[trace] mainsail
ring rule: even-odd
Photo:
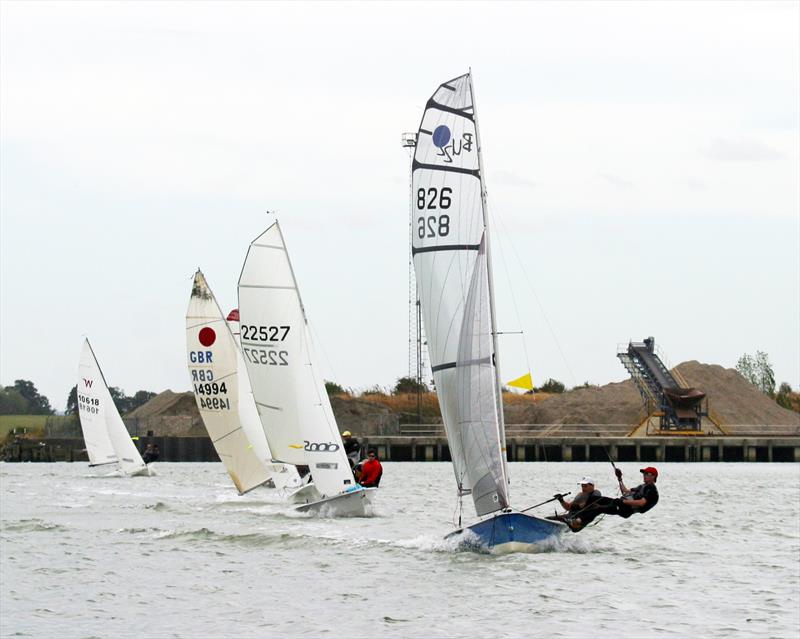
[[[295,466],[287,464],[272,463],[272,456],[267,443],[266,437],[255,402],[241,348],[241,338],[240,317],[238,309],[234,309],[227,315],[227,322],[236,343],[236,355],[239,386],[239,419],[243,429],[249,441],[256,441],[260,443],[256,448],[259,452],[259,457],[263,459],[275,487],[280,490],[288,488],[297,488],[303,484]]]
[[[471,493],[479,516],[508,507],[508,486],[505,457],[505,440],[502,407],[496,360],[497,354],[490,286],[491,278],[485,208],[485,197],[477,122],[470,73],[441,84],[428,101],[420,124],[412,168],[414,226],[412,250],[418,290],[433,374],[460,495]]]
[[[195,275],[186,318],[187,358],[190,377],[199,411],[214,446],[238,491],[242,494],[266,482],[270,477],[266,464],[270,462],[270,455],[263,433],[258,424],[248,432],[244,427],[243,414],[247,406],[241,403],[241,380],[237,358],[239,351],[233,335],[202,272],[198,269]]]
[[[132,475],[146,471],[147,467],[131,438],[122,420],[110,394],[108,387],[88,339],[85,339],[80,358],[77,390],[80,421],[91,465],[98,465],[117,462],[124,473]]]
[[[239,281],[239,305],[241,328],[241,345],[257,408],[274,458],[285,463],[308,465],[315,485],[321,496],[333,496],[355,485],[323,381],[316,375],[314,354],[304,309],[280,228],[277,221],[250,244]]]

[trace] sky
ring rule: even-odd
[[[732,368],[743,353],[767,352],[777,380],[800,388],[800,2],[378,3],[4,2],[0,3],[0,385],[28,378],[61,411],[74,384],[83,336],[89,336],[108,383],[127,391],[190,390],[185,341],[185,316],[194,270],[200,266],[224,310],[237,306],[236,283],[249,242],[279,218],[319,350],[323,376],[348,388],[389,387],[409,372],[409,159],[400,134],[417,130],[425,102],[440,83],[473,69],[491,223],[503,376],[509,380],[531,370],[535,384],[554,377],[569,386],[626,380],[617,347],[653,335],[672,365],[691,359]]]

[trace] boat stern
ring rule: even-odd
[[[299,512],[313,513],[323,517],[369,517],[375,515],[372,511],[372,502],[377,488],[366,488],[358,486],[347,492],[297,506],[295,510]]]

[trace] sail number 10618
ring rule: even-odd
[[[432,187],[427,189],[419,188],[417,192],[417,210],[449,209],[451,205],[452,188],[446,187],[439,189]],[[417,219],[418,225],[417,232],[419,239],[448,236],[450,229],[450,218],[448,214],[423,216]]]

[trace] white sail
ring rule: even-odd
[[[257,451],[263,451],[259,456],[266,461],[265,465],[276,489],[298,488],[303,484],[295,466],[287,464],[273,463],[271,454],[256,406],[241,349],[239,313],[237,309],[228,314],[227,322],[236,343],[237,349],[236,355],[239,386],[239,419],[243,429],[249,441],[253,442],[258,441]]]
[[[246,432],[242,419],[248,402],[241,403],[241,382],[244,378],[239,373],[238,359],[239,351],[233,335],[202,273],[199,269],[195,275],[186,318],[187,354],[188,368],[199,412],[220,458],[239,492],[244,493],[268,481],[270,475],[266,466],[271,456],[259,424],[250,433]]]
[[[507,484],[505,468],[502,408],[495,408],[493,417],[484,398],[486,371],[480,367],[467,366],[467,370],[459,371],[459,357],[463,364],[472,360],[471,350],[492,361],[491,372],[496,373],[491,311],[487,289],[490,276],[487,257],[481,257],[485,264],[477,268],[485,235],[484,191],[471,77],[467,74],[441,84],[428,101],[420,124],[412,169],[414,225],[412,250],[419,297],[433,374],[459,491],[463,494],[473,491],[475,484],[488,474],[494,478],[490,487],[481,484],[473,495],[479,515],[507,506]],[[501,405],[496,378],[490,390],[496,395],[495,406]],[[500,468],[499,486],[494,473],[498,457]],[[489,342],[476,336],[476,332],[490,336]],[[483,461],[475,467],[475,459]],[[471,395],[480,392],[479,399]]]
[[[355,484],[326,391],[323,380],[316,375],[314,355],[304,310],[280,228],[276,222],[250,244],[239,281],[239,307],[241,322],[241,345],[257,408],[274,458],[282,462],[309,466],[316,488],[323,497],[342,493]]]
[[[80,358],[77,387],[79,416],[91,465],[98,465],[116,462],[124,473],[131,475],[147,472],[147,467],[131,438],[122,420],[110,394],[108,387],[88,339],[85,339]]]
[[[479,516],[508,507],[508,489],[500,443],[497,383],[497,374],[494,366],[492,328],[489,306],[489,293],[485,241],[481,241],[480,247],[466,303],[457,360],[456,375],[458,430],[476,511]]]

